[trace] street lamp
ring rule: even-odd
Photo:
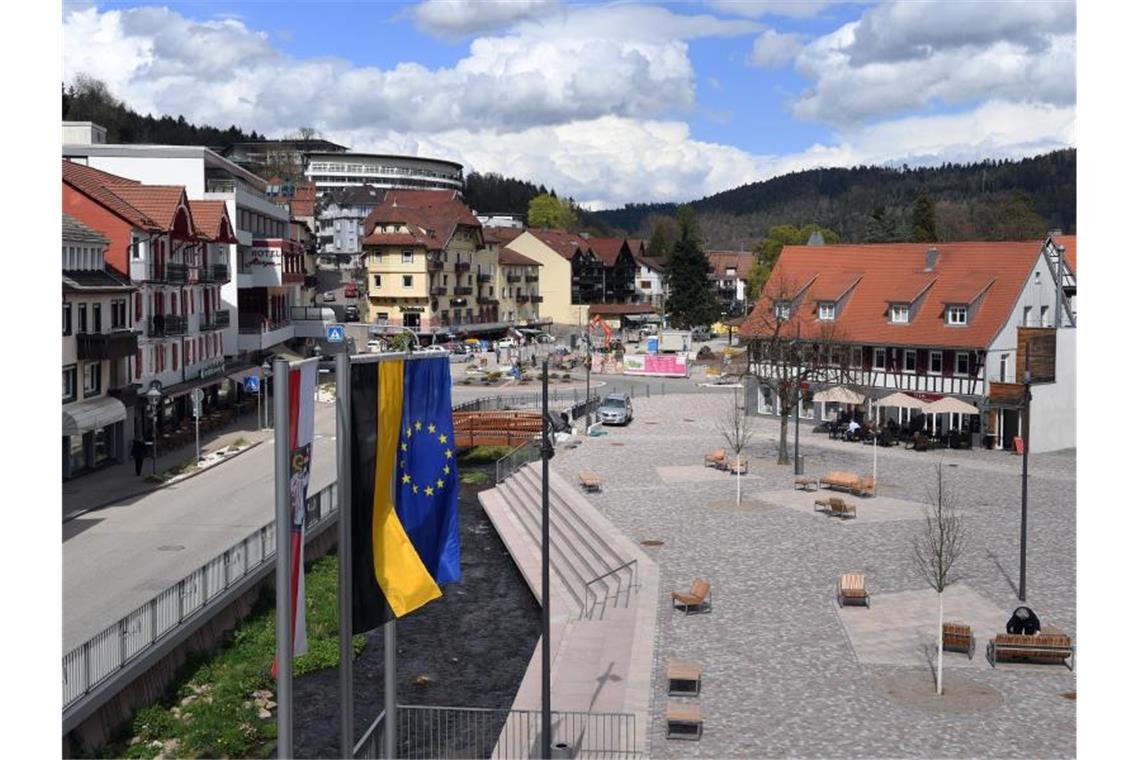
[[[264,413],[265,417],[265,428],[271,427],[270,422],[270,398],[268,388],[268,383],[273,367],[268,357],[261,367],[263,371],[263,379],[261,385],[265,387],[265,409]],[[262,388],[259,385],[259,394]]]
[[[150,413],[152,425],[152,475],[157,475],[157,436],[158,410],[162,395],[156,386],[153,384],[146,394],[148,409]]]
[[[801,390],[801,378],[803,358],[799,353],[800,347],[800,326],[797,322],[797,327],[795,343],[796,349],[795,357],[800,366],[795,379],[795,406],[794,410],[795,416],[794,447],[794,475],[803,475],[802,470],[799,452],[799,428],[800,416]]]

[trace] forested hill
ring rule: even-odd
[[[1049,228],[1076,233],[1076,149],[1068,149],[1019,160],[986,161],[970,164],[949,164],[927,168],[866,167],[818,169],[794,173],[732,189],[693,202],[708,248],[747,248],[773,226],[815,224],[836,231],[844,242],[865,242],[873,212],[881,226],[883,218],[895,226],[901,239],[909,226],[910,208],[923,187],[936,205],[940,240],[1001,239],[1002,210],[1028,197],[1029,205]],[[594,212],[594,217],[626,233],[649,237],[655,217],[674,216],[678,204],[630,204],[621,209]]]
[[[141,115],[113,96],[103,82],[79,75],[74,84],[62,91],[62,121],[91,121],[107,128],[107,142],[124,144],[143,143],[174,145],[200,145],[216,148],[227,148],[235,143],[265,140],[256,131],[248,133],[233,125],[226,129],[191,124],[182,117]]]

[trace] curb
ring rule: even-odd
[[[110,506],[114,505],[121,500],[150,493],[168,488],[186,481],[204,473],[222,463],[230,461],[264,443],[264,440],[253,442],[241,451],[213,465],[188,474],[173,482],[166,482],[119,495],[100,503],[64,515],[62,525],[88,513]]]

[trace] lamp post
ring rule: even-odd
[[[157,430],[158,410],[162,395],[158,388],[152,385],[146,394],[148,409],[150,413],[152,425],[152,475],[157,475]]]
[[[265,422],[264,428],[271,428],[270,419],[271,402],[268,387],[268,381],[273,370],[273,367],[270,360],[266,359],[262,366],[264,378],[262,384],[265,388],[265,402],[264,406]]]
[[[1022,499],[1020,545],[1020,568],[1018,597],[1021,602],[1026,602],[1026,566],[1027,532],[1028,469],[1031,390],[1031,374],[1029,368],[1028,345],[1027,345],[1026,368],[1024,375],[1024,386],[1022,416],[1022,440],[1023,444],[1022,461]]]
[[[803,475],[802,470],[799,452],[799,428],[801,391],[802,355],[799,354],[800,346],[800,326],[797,322],[797,329],[795,342],[796,350],[796,359],[799,366],[795,381],[795,405],[794,409],[795,417],[794,444],[794,475]]]

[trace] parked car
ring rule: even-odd
[[[358,297],[358,290],[355,282],[347,282],[344,287],[344,297],[347,299],[354,299]]]
[[[335,291],[326,291],[323,295],[323,301],[327,303],[336,301],[336,295]]]
[[[382,342],[376,339],[368,340],[367,347],[369,352],[377,353],[382,351]]]
[[[350,305],[345,306],[343,318],[345,322],[360,322],[360,317],[359,308],[355,305],[350,304]]]
[[[427,346],[423,349],[425,352],[445,354],[448,353],[447,349],[441,345],[435,344]]]
[[[707,328],[699,327],[692,330],[692,342],[706,342],[712,340],[713,335]]]
[[[503,338],[496,343],[496,347],[500,349],[511,349],[517,347],[516,341],[512,338]]]
[[[607,425],[614,424],[626,425],[633,421],[633,412],[631,398],[626,394],[610,394],[603,399],[598,409],[598,417],[600,422]]]

